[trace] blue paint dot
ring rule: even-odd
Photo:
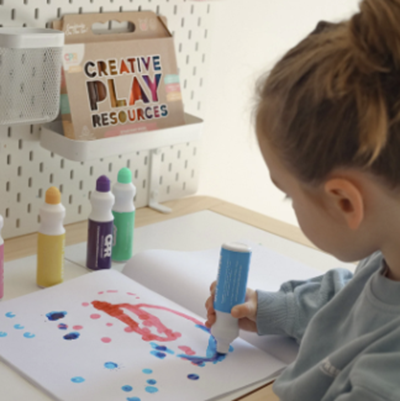
[[[133,390],[133,387],[129,385],[124,385],[123,387],[122,385],[122,390],[126,392],[129,392]]]
[[[24,326],[20,325],[21,324],[18,324],[14,325],[14,328],[17,329],[24,329]]]
[[[7,333],[5,332],[0,332],[0,337],[6,337],[7,335]]]
[[[147,379],[147,383],[151,385],[153,385],[157,383],[157,381],[153,379],[149,379],[148,381]]]
[[[46,317],[51,321],[55,321],[64,318],[67,313],[68,312],[62,311],[64,312],[50,312],[46,314]]]
[[[80,376],[76,377],[73,377],[71,380],[72,382],[77,383],[81,383],[85,381],[86,380],[82,377],[78,377]]]
[[[68,327],[68,325],[64,323],[60,323],[59,325],[58,323],[58,328],[62,330],[66,330]]]
[[[160,351],[166,351],[167,349],[167,347],[165,346],[157,346],[154,348]]]
[[[166,354],[162,352],[156,351],[151,351],[150,353],[155,356],[159,358],[160,359],[164,359],[166,356]]]
[[[5,314],[6,317],[11,318],[15,317],[16,315],[11,312],[9,312]]]
[[[195,374],[190,374],[186,377],[188,377],[188,379],[193,380],[197,380],[199,379],[199,375]]]
[[[108,369],[114,369],[118,367],[118,364],[117,364],[113,362],[107,362],[103,365]]]
[[[22,335],[26,338],[34,338],[35,336],[34,334],[27,332]]]
[[[79,338],[80,334],[81,333],[76,332],[73,332],[69,333],[62,337],[66,340],[74,340]]]
[[[144,369],[141,371],[145,374],[151,374],[153,371],[150,369]]]
[[[141,399],[137,397],[129,397],[125,400],[130,401],[141,401]]]
[[[156,387],[150,386],[146,386],[148,387],[145,387],[146,392],[150,393],[154,393],[158,392],[158,389]]]

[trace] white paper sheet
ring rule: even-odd
[[[42,291],[4,302],[0,306],[0,357],[57,399],[78,401],[83,400],[128,400],[141,401],[159,399],[166,401],[208,400],[264,379],[282,369],[284,364],[239,339],[232,344],[234,350],[217,363],[214,351],[215,345],[212,338],[202,325],[202,319],[181,306],[153,292],[115,271],[103,271],[88,274]]]
[[[188,252],[161,250],[153,250],[141,252],[133,257],[125,266],[123,273],[156,292],[186,307],[190,310],[204,318],[206,317],[205,302],[209,295],[209,286],[217,277],[220,248],[202,251]],[[289,280],[305,280],[322,274],[321,272],[260,245],[244,240],[243,241],[252,247],[252,253],[248,285],[251,288],[269,291],[277,291],[282,283]],[[241,332],[241,337],[252,344],[274,356],[287,364],[291,363],[296,357],[298,348],[294,340],[280,336],[265,336],[261,337],[254,333]]]

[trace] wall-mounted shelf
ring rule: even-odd
[[[156,149],[180,143],[188,142],[200,139],[203,122],[201,119],[189,114],[185,114],[185,125],[158,130],[115,137],[86,141],[69,139],[62,134],[63,130],[61,121],[55,121],[42,126],[40,138],[40,143],[42,147],[67,159],[80,162],[137,151]]]
[[[70,160],[80,162],[144,150],[150,150],[150,179],[148,205],[154,209],[164,213],[168,213],[172,210],[158,203],[161,154],[160,149],[164,147],[187,142],[195,141],[200,139],[204,121],[190,114],[185,114],[185,125],[147,132],[87,141],[69,139],[63,135],[62,121],[56,121],[43,125],[41,129],[40,139],[40,143],[42,147],[63,157]]]

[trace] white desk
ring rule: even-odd
[[[355,265],[341,262],[326,254],[306,246],[289,240],[250,225],[209,210],[203,210],[169,220],[140,227],[135,230],[134,245],[134,253],[149,249],[170,249],[191,251],[219,247],[223,242],[244,239],[258,243],[317,269],[322,273],[332,268],[340,266],[354,270]],[[5,263],[5,299],[9,299],[35,291],[39,290],[35,283],[36,271],[36,255]],[[3,363],[0,363],[0,399],[7,401],[21,400],[40,401],[51,400],[51,398],[33,386],[14,371]],[[66,248],[65,280],[87,273],[85,266],[86,250],[86,243],[80,243]],[[114,264],[114,268],[120,270],[124,266],[120,264]],[[257,400],[262,398],[254,398],[255,395],[244,398],[248,400]]]

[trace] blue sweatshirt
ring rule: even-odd
[[[381,253],[377,252],[359,263],[354,275],[346,269],[334,269],[321,276],[305,281],[291,281],[283,284],[278,292],[269,292],[257,291],[258,299],[257,322],[258,334],[280,334],[292,336],[300,343],[299,353],[296,361],[289,365],[275,383],[273,389],[282,401],[400,401],[400,283],[386,278],[383,273],[386,267]]]

